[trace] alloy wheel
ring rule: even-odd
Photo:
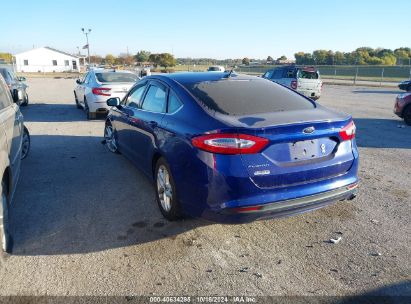
[[[164,211],[168,212],[171,210],[172,204],[173,193],[172,190],[172,186],[170,182],[170,175],[167,169],[164,165],[161,165],[158,170],[157,177],[157,187],[159,199],[162,207]]]
[[[114,153],[117,151],[117,145],[113,128],[111,125],[106,125],[104,135],[104,139],[105,137],[106,144],[109,150]]]

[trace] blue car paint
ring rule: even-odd
[[[183,104],[182,108],[173,114],[158,114],[125,107],[111,109],[108,117],[116,131],[120,151],[148,176],[153,179],[153,169],[158,156],[163,156],[168,162],[177,190],[178,198],[184,213],[196,217],[201,217],[220,222],[246,222],[258,219],[287,215],[314,210],[334,201],[327,201],[304,208],[278,213],[269,212],[244,214],[229,213],[225,212],[237,207],[270,204],[296,198],[309,196],[358,183],[358,153],[355,140],[341,141],[338,132],[351,118],[324,108],[315,103],[317,110],[315,116],[308,112],[302,114],[309,122],[295,122],[295,113],[273,113],[241,117],[235,117],[207,112],[181,84],[185,81],[199,82],[204,81],[218,81],[227,76],[223,73],[182,73],[165,76],[161,75],[146,77],[143,81],[158,81],[174,92]],[[195,136],[210,132],[238,132],[268,138],[271,142],[261,153],[244,155],[229,155],[215,154],[200,150],[192,146],[191,139]],[[313,163],[303,160],[296,165],[286,156],[271,162],[270,158],[287,153],[287,143],[302,140],[322,140],[328,152],[323,159]],[[260,167],[270,171],[271,177],[253,176]],[[317,132],[302,136],[301,130],[308,126],[315,126]],[[326,159],[333,153],[337,146],[338,153]],[[348,193],[346,199],[353,194]]]

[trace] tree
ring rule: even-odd
[[[250,63],[250,59],[246,57],[242,59],[242,64],[247,65],[251,64]]]
[[[176,60],[172,54],[166,53],[163,53],[159,54],[151,54],[149,57],[149,61],[154,63],[155,66],[162,66],[166,69],[167,67],[171,67],[176,65]]]
[[[117,59],[111,54],[107,54],[105,57],[105,63],[108,65],[113,65],[115,63],[115,59]]]
[[[119,62],[120,60],[121,64],[126,65],[133,65],[134,63],[134,56],[132,56],[126,53],[121,53],[119,56]]]
[[[103,58],[101,56],[97,55],[91,55],[90,58],[90,62],[94,64],[101,64],[103,60]]]
[[[4,60],[7,63],[12,63],[12,54],[8,53],[0,53],[0,59]]]
[[[284,55],[283,55],[277,59],[277,61],[282,60],[287,60],[287,57]]]
[[[270,63],[274,61],[274,59],[270,56],[268,56],[266,61],[268,62],[266,63]]]
[[[147,51],[143,50],[139,51],[135,56],[135,60],[138,62],[145,62],[149,61],[149,58],[151,53]]]

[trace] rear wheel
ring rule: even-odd
[[[30,139],[30,135],[28,129],[24,126],[23,134],[22,145],[21,159],[22,159],[26,158],[29,153],[30,149],[31,142]]]
[[[405,109],[403,113],[404,122],[408,125],[411,126],[411,105],[408,105]]]
[[[78,109],[81,109],[82,108],[78,100],[76,93],[74,91],[75,102]]]
[[[156,185],[155,184],[156,195],[156,199],[161,212],[165,218],[171,221],[178,220],[181,216],[180,206],[178,202],[177,193],[175,185],[169,166],[164,158],[161,157],[157,162],[154,173]]]
[[[1,184],[2,193],[1,191],[0,217],[0,242],[1,240],[2,251],[7,253],[11,253],[12,249],[12,240],[10,232],[9,221],[8,207],[7,186],[3,181]]]
[[[22,103],[21,102],[21,106],[27,106],[29,102],[29,98],[27,93],[26,93]]]
[[[96,115],[96,113],[94,113],[90,112],[90,111],[86,98],[84,102],[85,104],[85,108],[87,119],[90,120],[95,119]]]

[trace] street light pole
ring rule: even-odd
[[[83,34],[85,34],[86,38],[88,57],[88,63],[90,66],[90,53],[89,46],[88,35],[91,31],[91,29],[87,29],[89,30],[87,31],[86,32],[84,28],[80,29],[82,30]]]

